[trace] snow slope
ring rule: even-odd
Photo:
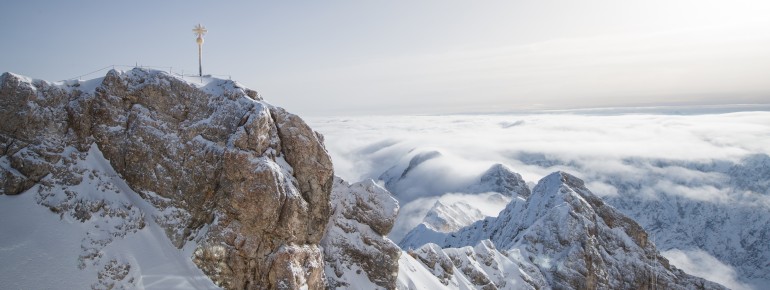
[[[192,243],[181,250],[173,246],[162,228],[156,224],[152,217],[157,214],[156,210],[128,187],[94,144],[89,151],[83,154],[77,154],[73,147],[66,150],[76,158],[69,168],[73,172],[84,172],[81,183],[66,185],[50,176],[38,185],[19,195],[0,195],[0,256],[4,263],[0,263],[0,279],[6,289],[212,289],[219,288],[194,265],[190,258],[195,247]]]

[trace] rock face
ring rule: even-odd
[[[397,201],[392,197],[388,191],[378,185],[372,179],[350,185],[342,179],[336,178],[334,184],[332,193],[333,213],[326,228],[326,234],[321,242],[326,260],[326,273],[330,288],[365,289],[394,289],[396,285],[397,274],[399,269],[398,261],[402,250],[386,236],[392,228],[399,208]]]
[[[654,245],[648,240],[647,233],[635,222],[603,202],[586,188],[582,180],[562,172],[556,172],[542,179],[535,188],[528,199],[516,199],[505,208],[497,218],[488,218],[453,233],[435,233],[432,240],[448,255],[456,250],[450,249],[492,243],[485,249],[493,249],[512,259],[522,271],[518,277],[534,288],[549,287],[559,289],[723,289],[720,285],[688,275],[672,266],[657,251]],[[480,288],[504,288],[489,277],[503,274],[499,267],[488,267],[483,271],[462,271],[468,276],[478,277],[473,284]],[[411,244],[406,246],[415,248],[415,254],[420,258],[431,252],[438,253],[436,246],[431,244],[422,245]],[[467,263],[467,259],[451,259],[453,266],[462,269]],[[446,266],[439,274],[443,275],[452,267]],[[541,275],[548,285],[539,284]],[[495,255],[481,255],[489,258]]]
[[[319,135],[314,132],[298,117],[262,101],[256,92],[244,88],[232,81],[210,80],[203,84],[195,84],[163,72],[136,69],[126,72],[111,71],[102,79],[84,83],[76,82],[53,84],[6,73],[0,77],[0,179],[2,194],[19,194],[39,183],[45,176],[54,175],[63,183],[79,184],[84,174],[66,170],[65,148],[75,148],[76,152],[87,152],[94,143],[128,185],[159,211],[150,218],[163,227],[174,244],[180,248],[191,242],[197,244],[194,261],[216,284],[229,289],[300,288],[321,289],[325,287],[322,250],[318,247],[330,215],[330,195],[333,179],[332,164]]]
[[[0,194],[18,194],[28,189],[52,172],[54,164],[58,162],[64,149],[68,131],[68,114],[66,108],[71,96],[69,92],[41,81],[34,81],[9,73],[4,73],[0,78],[0,153],[3,157],[0,166],[1,170],[0,175]]]

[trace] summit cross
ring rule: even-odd
[[[206,28],[199,23],[194,27],[193,31],[197,36],[197,37],[196,41],[198,45],[199,63],[199,76],[203,77],[202,76],[202,46],[204,42],[203,35],[204,35],[208,32]]]

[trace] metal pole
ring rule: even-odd
[[[199,42],[198,44],[199,60],[199,76],[202,77],[202,43]]]

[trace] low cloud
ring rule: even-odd
[[[311,126],[326,136],[326,146],[333,158],[336,174],[351,181],[377,177],[396,164],[405,169],[412,157],[421,152],[437,151],[442,154],[415,167],[399,181],[393,192],[402,204],[401,211],[390,237],[397,241],[422,220],[438,198],[458,197],[473,205],[481,205],[470,195],[447,195],[454,192],[462,192],[493,164],[502,163],[521,175],[530,186],[549,173],[559,170],[569,172],[584,180],[590,190],[611,204],[644,204],[662,215],[634,217],[653,235],[666,236],[667,248],[694,247],[702,237],[680,235],[679,219],[688,219],[687,226],[698,226],[716,236],[731,236],[744,219],[762,221],[770,206],[767,167],[770,150],[770,113],[766,110],[725,113],[718,108],[677,109],[676,114],[656,113],[656,109],[642,109],[633,115],[626,110],[604,110],[495,115],[395,116],[309,119]],[[701,270],[706,278],[739,289],[746,285],[736,282],[736,271],[748,277],[757,266],[730,260],[737,268],[731,269],[700,251],[668,252],[687,271],[695,273]],[[741,218],[723,220],[703,208],[732,213]],[[750,249],[733,243],[730,248],[741,254]],[[723,251],[708,243],[703,249],[713,252]],[[754,234],[740,233],[742,238],[755,239]],[[750,228],[762,231],[761,224],[749,224]],[[692,207],[676,208],[689,203]],[[713,272],[703,272],[710,269],[721,269]],[[709,267],[694,267],[706,263]]]
[[[723,263],[716,258],[701,250],[686,250],[672,249],[660,253],[671,262],[670,263],[689,274],[707,279],[711,281],[716,282],[734,290],[747,290],[754,289],[747,284],[738,281],[736,271],[731,267]]]
[[[657,191],[683,197],[694,200],[718,202],[719,201],[725,201],[729,198],[727,189],[720,189],[710,185],[696,186],[686,186],[674,183],[668,180],[662,180],[654,184],[653,189]]]
[[[618,193],[617,188],[611,185],[598,181],[593,181],[586,184],[586,187],[590,188],[591,191],[598,196],[602,197],[613,196],[618,196]]]
[[[416,152],[435,150],[442,152],[442,156],[426,162],[411,172],[401,193],[410,200],[422,196],[434,196],[462,187],[495,162],[509,165],[529,182],[535,182],[552,171],[566,170],[586,180],[588,187],[603,197],[626,193],[643,195],[652,198],[663,193],[700,201],[725,202],[741,197],[730,189],[728,171],[730,166],[741,163],[744,156],[770,154],[770,112],[743,112],[716,114],[673,115],[657,114],[614,114],[608,109],[598,114],[581,114],[574,112],[555,114],[465,115],[435,116],[396,116],[310,119],[312,126],[326,136],[327,147],[334,161],[337,175],[352,181],[378,177],[388,169]]]

